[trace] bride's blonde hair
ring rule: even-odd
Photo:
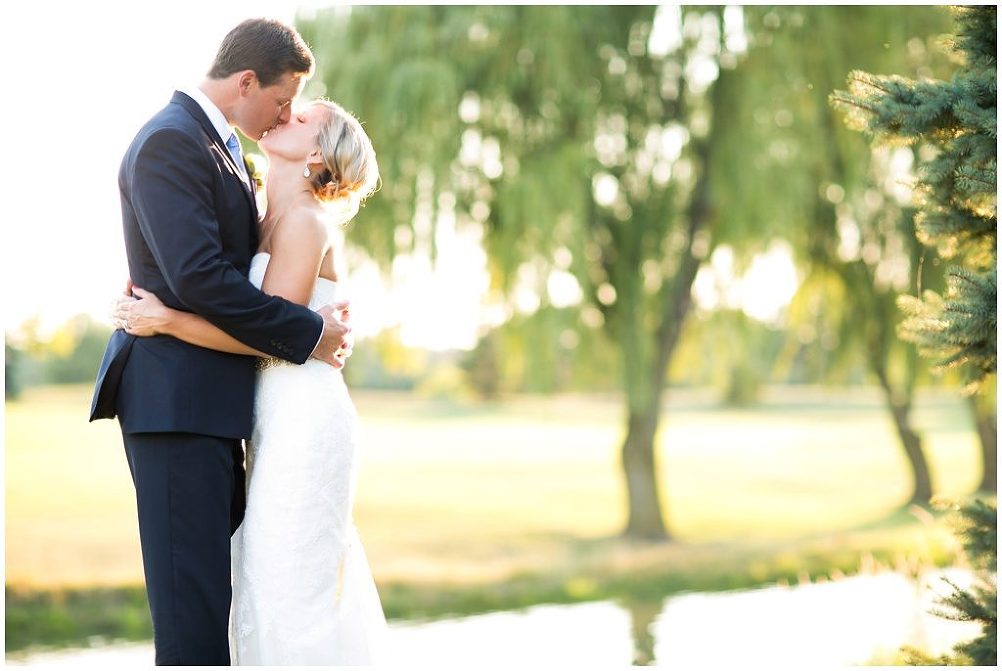
[[[379,180],[378,166],[372,145],[360,122],[349,112],[336,103],[326,100],[317,100],[314,104],[323,106],[328,114],[318,134],[317,141],[323,158],[324,168],[309,178],[315,195],[320,202],[331,203],[342,200],[350,212],[345,221],[353,216],[362,201],[376,191]]]

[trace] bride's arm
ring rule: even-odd
[[[261,288],[263,292],[304,305],[308,304],[324,256],[329,246],[325,225],[311,211],[293,212],[272,235],[271,256]],[[122,323],[127,324],[126,332],[140,336],[166,334],[195,345],[223,352],[255,356],[266,355],[235,339],[196,314],[167,308],[152,294],[140,288],[133,288],[140,300],[119,300],[115,316]]]
[[[115,317],[127,333],[143,337],[157,335],[169,335],[194,345],[229,353],[253,356],[267,356],[262,353],[242,343],[194,313],[185,312],[166,307],[155,295],[138,287],[131,289],[138,299],[122,298],[117,301]]]

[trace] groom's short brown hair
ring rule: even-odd
[[[271,86],[287,73],[313,75],[314,59],[311,51],[301,36],[294,28],[274,19],[257,18],[245,20],[228,33],[222,42],[208,76],[214,79],[223,79],[234,73],[249,69],[254,71],[262,86]]]

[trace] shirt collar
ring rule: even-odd
[[[225,145],[233,132],[233,128],[228,123],[224,115],[202,90],[195,86],[180,88],[180,91],[193,99],[202,109]]]

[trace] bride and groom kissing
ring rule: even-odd
[[[328,225],[346,223],[378,185],[375,151],[357,119],[337,104],[321,99],[300,107],[294,103],[315,67],[312,52],[295,29],[275,20],[251,18],[225,36],[209,72],[199,85],[181,90],[140,129],[121,162],[119,184],[130,284],[114,309],[115,326],[98,373],[90,420],[118,417],[136,495],[141,548],[158,665],[370,664],[382,649],[386,625],[376,589],[351,514],[358,464],[357,417],[341,373],[353,345],[347,302],[338,296],[338,257],[328,236]],[[261,217],[234,127],[257,142],[270,163],[265,187],[266,211]],[[343,214],[331,222],[331,203]]]

